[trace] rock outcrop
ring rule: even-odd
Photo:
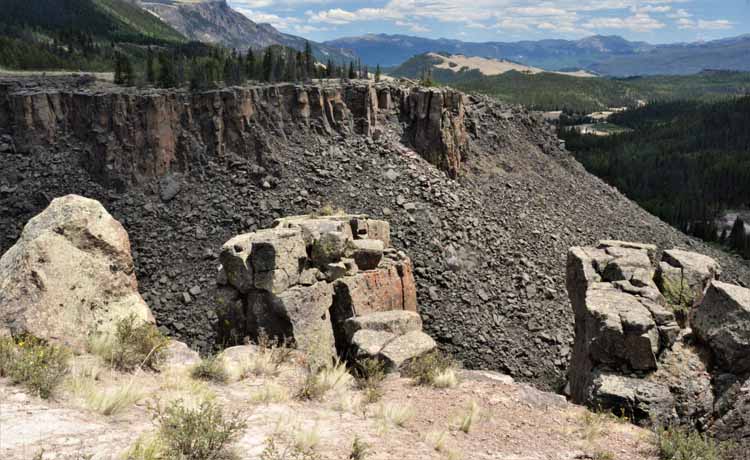
[[[411,123],[409,130],[411,141],[417,151],[422,152],[426,159],[448,173],[452,177],[457,177],[461,171],[462,156],[464,155],[468,137],[465,123],[464,94],[450,89],[415,88],[406,96],[403,109],[407,118]]]
[[[715,355],[717,367],[724,371],[736,374],[750,373],[750,289],[716,281],[712,281],[700,305],[694,309],[691,322],[694,331],[699,338],[708,345]]]
[[[741,412],[748,406],[744,391],[750,370],[750,290],[718,281],[721,270],[716,260],[700,254],[679,250],[665,250],[655,270],[656,247],[634,243],[604,241],[596,248],[571,248],[568,257],[567,287],[576,318],[576,339],[569,375],[571,397],[576,402],[629,415],[638,422],[667,424],[677,422],[707,430],[722,439],[746,442],[750,426]],[[674,311],[682,311],[686,317],[681,329],[675,321]],[[654,276],[662,292],[655,288]]]
[[[112,327],[116,320],[132,314],[146,321],[153,321],[153,316],[138,291],[128,235],[124,228],[96,201],[78,196],[70,195],[52,201],[48,208],[27,223],[17,243],[0,258],[0,327],[14,335],[29,334],[42,339],[65,344],[77,350],[84,350],[88,334]]]
[[[621,377],[633,373],[644,374],[658,369],[657,360],[664,351],[672,346],[679,332],[679,326],[653,282],[655,271],[649,257],[650,248],[604,241],[599,248],[571,248],[568,257],[568,289],[576,320],[576,337],[569,377],[573,401],[603,408],[625,407],[636,412],[631,415],[641,418],[665,404],[659,397],[670,394],[667,388],[657,390],[658,385],[650,382],[639,387],[640,380]]]
[[[331,359],[337,354],[343,357],[373,357],[383,360],[392,369],[397,369],[406,362],[437,347],[435,341],[421,331],[422,324],[417,311],[416,291],[410,260],[406,255],[387,246],[390,239],[389,222],[371,219],[363,215],[342,215],[327,216],[297,216],[278,219],[273,228],[234,237],[223,246],[220,257],[222,264],[220,279],[236,291],[235,297],[241,298],[242,317],[247,318],[240,329],[252,338],[263,332],[281,340],[291,340],[305,353],[318,359]],[[378,338],[364,337],[373,332]]]

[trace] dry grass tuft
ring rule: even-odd
[[[384,422],[398,427],[402,427],[414,416],[414,412],[411,406],[409,405],[386,403],[381,403],[376,410],[376,417]]]
[[[299,399],[314,400],[321,400],[330,390],[339,393],[351,387],[353,379],[343,362],[338,362],[322,367],[316,372],[309,372],[298,394]]]
[[[433,386],[437,388],[455,388],[459,383],[457,375],[455,369],[451,368],[448,368],[436,374],[433,381]]]
[[[280,385],[272,383],[266,383],[261,387],[253,391],[250,396],[250,401],[257,404],[264,404],[279,403],[287,401],[291,398],[290,397],[288,389]]]
[[[114,333],[94,334],[89,338],[88,349],[91,353],[100,356],[107,364],[116,369],[128,372],[144,368],[156,370],[165,358],[165,350],[170,340],[162,334],[154,324],[141,321],[134,314],[118,320]]]
[[[459,416],[457,421],[458,429],[463,432],[468,434],[471,430],[474,425],[480,420],[481,416],[481,409],[476,401],[472,400],[469,404],[464,413]]]

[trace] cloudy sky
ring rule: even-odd
[[[444,37],[472,41],[513,41],[523,39],[556,38],[576,38],[596,34],[616,34],[631,39],[660,43],[713,39],[750,33],[750,0],[478,0],[375,0],[371,1],[311,0],[228,0],[231,5],[257,22],[268,22],[285,32],[301,35],[317,41],[369,33],[395,33],[437,38]]]

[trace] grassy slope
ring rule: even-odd
[[[181,34],[152,14],[133,4],[128,3],[122,0],[93,0],[100,10],[111,18],[116,25],[117,29],[123,31],[126,35],[137,34],[145,36],[153,39],[174,42],[182,42],[186,40]]]

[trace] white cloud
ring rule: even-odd
[[[261,11],[252,10],[245,8],[235,8],[240,12],[256,23],[268,23],[279,29],[287,30],[302,23],[301,19],[293,17],[283,17],[273,14],[265,13]]]
[[[628,17],[601,17],[591,19],[582,26],[589,29],[607,29],[626,30],[634,32],[646,32],[663,28],[667,25],[645,13],[638,13]]]
[[[304,33],[332,30],[337,26],[370,21],[387,22],[415,33],[422,33],[441,28],[434,23],[449,23],[459,25],[464,29],[497,30],[504,33],[538,31],[572,36],[611,30],[637,33],[650,32],[670,27],[676,29],[726,29],[735,26],[728,20],[703,20],[696,18],[690,10],[692,0],[473,0],[467,1],[439,0],[351,0],[345,3],[339,0],[229,0],[233,5],[240,6],[251,19]],[[302,16],[300,7],[307,10]]]
[[[686,18],[681,18],[676,23],[680,29],[687,30],[724,30],[734,28],[734,23],[728,20],[694,20]]]

